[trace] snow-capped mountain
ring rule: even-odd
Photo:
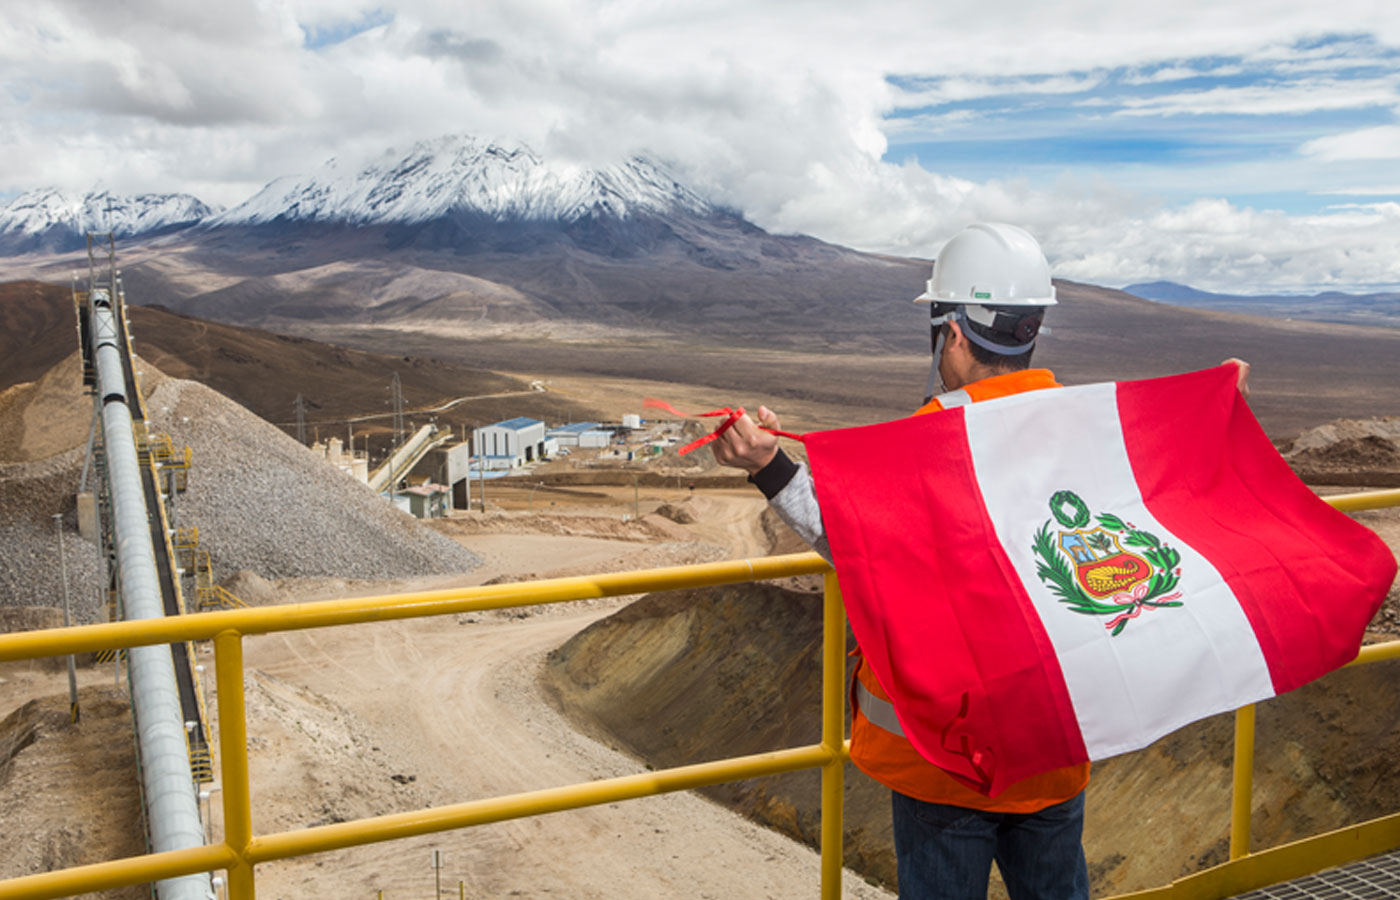
[[[0,253],[15,254],[36,251],[62,251],[84,246],[86,234],[112,232],[119,238],[168,231],[187,226],[215,214],[217,210],[188,194],[146,194],[127,196],[98,191],[81,194],[47,188],[24,192],[0,210]]]
[[[277,179],[249,200],[206,222],[209,228],[301,222],[335,223],[349,225],[415,225],[463,215],[503,222],[547,222],[569,224],[592,218],[626,219],[682,213],[708,215],[716,210],[656,163],[636,156],[621,164],[595,168],[546,160],[524,145],[502,146],[467,136],[450,136],[417,143],[405,154],[391,150],[362,167],[352,169],[334,159],[312,175]]]

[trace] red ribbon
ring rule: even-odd
[[[1146,582],[1139,582],[1130,593],[1126,592],[1117,593],[1111,598],[1113,602],[1122,605],[1132,605],[1130,609],[1116,616],[1104,626],[1110,630],[1127,620],[1138,617],[1144,609],[1144,601],[1148,590]],[[1173,600],[1181,596],[1179,591],[1162,598],[1159,602],[1165,602]]]
[[[724,407],[702,413],[688,414],[680,411],[664,401],[648,397],[643,400],[643,406],[661,409],[682,418],[726,416],[725,420],[709,434],[694,441],[678,450],[678,455],[684,455],[715,440],[734,424],[738,419],[747,413],[743,407],[736,408]],[[763,430],[775,435],[800,441],[804,440],[801,435],[759,426]]]

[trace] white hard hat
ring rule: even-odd
[[[938,256],[926,289],[914,302],[941,304],[971,304],[991,306],[1047,306],[1056,304],[1056,293],[1045,256],[1034,238],[1022,228],[1006,224],[983,223],[969,226],[949,240]]]

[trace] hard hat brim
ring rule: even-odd
[[[917,304],[928,303],[949,303],[963,305],[1019,306],[1032,307],[1057,305],[1057,290],[1052,286],[1050,295],[1046,297],[1024,298],[986,299],[973,299],[962,297],[940,297],[928,290],[911,301]]]

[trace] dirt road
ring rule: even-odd
[[[246,648],[255,830],[277,830],[643,772],[642,763],[576,732],[547,702],[537,681],[544,655],[575,633],[627,602],[621,598],[546,608],[524,615],[508,611],[251,638]],[[676,794],[342,851],[258,868],[258,893],[291,900],[336,895],[430,897],[435,881],[431,850],[442,850],[441,882],[447,895],[486,898],[513,896],[653,900],[657,898],[812,898],[817,894],[819,863],[817,854],[694,795]],[[487,562],[469,580],[629,568],[641,554],[665,551],[628,541],[537,535],[492,534],[461,538],[482,553]],[[700,518],[691,528],[719,557],[761,551],[763,540],[749,494],[684,498]],[[344,585],[309,582],[292,600],[344,595]],[[890,895],[847,873],[846,897],[871,899]],[[414,584],[357,586],[353,593],[443,586],[443,578]]]
[[[270,636],[249,641],[250,694],[265,694],[271,686],[295,685],[307,690],[278,710],[250,696],[253,729],[266,743],[254,749],[255,829],[283,828],[327,819],[375,812],[339,807],[347,790],[387,795],[377,802],[396,808],[442,804],[637,772],[641,764],[577,733],[545,703],[535,679],[544,654],[613,607],[608,603],[557,615],[516,619],[488,614],[453,621],[431,620]],[[424,896],[435,884],[430,849],[443,850],[442,882],[454,897],[461,881],[468,897],[664,898],[812,898],[817,888],[817,855],[696,796],[673,795],[355,849],[259,868],[259,894],[285,898],[344,895]],[[324,762],[304,745],[331,738],[314,721],[327,710],[346,724],[372,765],[341,772],[346,747]],[[847,897],[889,896],[848,875]],[[346,777],[380,779],[379,785],[346,783]],[[411,776],[412,796],[392,797]]]

